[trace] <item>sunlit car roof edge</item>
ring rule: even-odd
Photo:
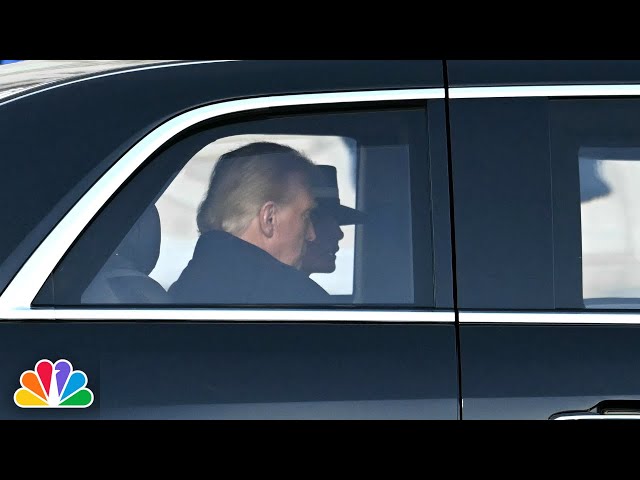
[[[0,106],[26,96],[52,88],[98,77],[148,69],[165,68],[182,65],[234,61],[235,60],[203,60],[199,61],[179,60],[98,60],[50,61],[28,60],[0,66]],[[58,70],[57,74],[51,72]]]

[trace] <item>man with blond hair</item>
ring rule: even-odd
[[[197,223],[200,234],[191,260],[169,291],[175,303],[226,304],[308,304],[328,302],[329,294],[299,270],[307,244],[316,238],[311,218],[315,203],[311,188],[316,168],[311,161],[293,148],[271,142],[255,142],[222,155],[212,172],[207,193],[198,210]]]

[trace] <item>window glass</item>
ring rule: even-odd
[[[320,112],[271,115],[222,125],[215,120],[193,127],[168,143],[124,186],[92,222],[57,267],[33,303],[37,305],[133,305],[218,306],[390,305],[433,306],[434,298],[429,166],[425,108]]]
[[[190,259],[199,235],[194,213],[207,192],[210,172],[222,154],[253,142],[268,141],[291,146],[306,154],[318,165],[333,166],[336,170],[337,189],[341,204],[355,209],[356,144],[353,139],[332,136],[251,134],[226,137],[215,141],[200,150],[185,166],[155,204],[159,212],[162,228],[162,242],[158,261],[150,276],[159,282],[167,290],[177,278]],[[352,295],[353,289],[354,246],[355,225],[341,225],[344,237],[339,242],[339,249],[336,254],[334,272],[314,272],[309,276],[331,294]]]
[[[583,296],[586,306],[602,307],[616,303],[605,301],[609,298],[628,299],[640,299],[640,191],[637,187],[640,183],[640,148],[613,148],[581,147],[578,153],[580,179],[583,289]]]
[[[640,308],[640,198],[636,186],[640,178],[640,102],[634,98],[555,99],[550,101],[550,125],[551,153],[554,197],[554,236],[556,272],[555,278],[557,306],[561,308],[581,308],[628,309]]]
[[[458,306],[466,309],[581,310],[592,308],[613,309],[640,309],[640,191],[636,187],[640,182],[640,100],[633,98],[539,98],[518,98],[461,99],[452,101],[450,109],[456,239]]]

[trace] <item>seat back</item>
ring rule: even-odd
[[[95,304],[110,303],[136,304],[145,303],[166,303],[170,301],[169,295],[163,287],[149,275],[155,266],[159,257],[161,240],[161,228],[159,214],[156,207],[153,205],[145,211],[134,225],[82,295],[82,303],[91,303]]]

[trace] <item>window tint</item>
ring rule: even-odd
[[[637,196],[636,179],[640,180],[640,100],[632,98],[604,98],[522,98],[453,100],[451,107],[451,127],[459,307],[468,308],[540,310],[606,308],[640,308],[640,200]]]
[[[434,306],[434,295],[427,118],[424,108],[410,108],[352,112],[343,111],[264,116],[227,125],[211,122],[184,133],[156,153],[99,214],[60,263],[35,300],[34,305],[194,305],[203,306],[292,305],[395,305]]]
[[[565,257],[567,271],[573,269],[574,298],[561,299],[567,304],[578,304],[586,308],[640,308],[640,200],[638,196],[637,181],[640,177],[640,101],[636,99],[600,98],[558,100],[550,102],[552,150],[554,165],[554,188],[561,180],[567,193],[566,201],[554,203],[554,211],[565,224],[557,239],[557,244],[563,244],[567,250]]]

